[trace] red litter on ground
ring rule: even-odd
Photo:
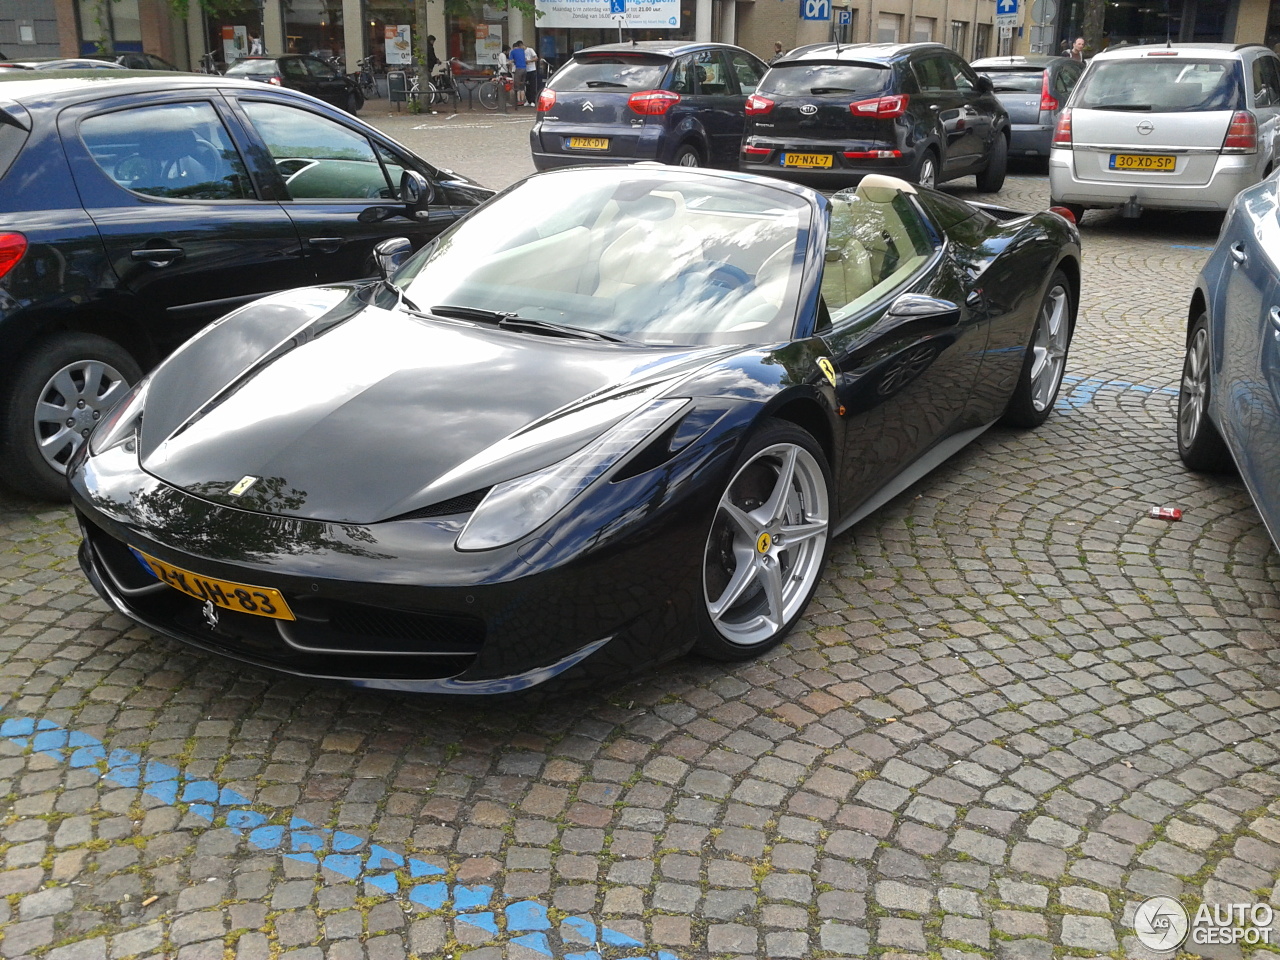
[[[1149,512],[1150,518],[1172,521],[1177,521],[1181,519],[1182,515],[1181,509],[1172,507],[1152,507]]]

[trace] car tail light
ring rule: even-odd
[[[19,233],[0,233],[0,278],[4,277],[22,258],[27,248],[27,242],[25,236]]]
[[[752,158],[766,157],[772,152],[772,148],[752,145],[744,145],[742,148],[743,157]]]
[[[1038,110],[1052,112],[1059,110],[1060,105],[1059,101],[1051,95],[1049,85],[1050,81],[1049,77],[1049,73],[1046,69],[1043,76],[1040,105]]]
[[[556,96],[555,91],[549,88],[544,88],[539,95],[536,110],[540,113],[549,111],[556,104]]]
[[[655,116],[664,115],[681,99],[679,95],[671,91],[657,90],[648,90],[631,94],[628,99],[628,106],[635,112],[642,115]]]
[[[905,112],[909,101],[909,96],[904,94],[888,96],[853,102],[848,106],[852,115],[863,117],[873,117],[879,119],[888,119],[900,116]]]
[[[272,85],[281,86],[282,82],[280,78],[272,76],[267,78],[266,82]]]
[[[756,94],[752,94],[747,98],[745,106],[745,112],[747,116],[755,116],[769,113],[774,108],[775,102],[765,97]]]
[[[1257,128],[1256,119],[1250,111],[1237,111],[1233,115],[1221,148],[1221,153],[1241,154],[1256,153],[1258,145]]]
[[[1064,146],[1068,148],[1072,146],[1072,122],[1070,109],[1064,109],[1059,116],[1055,130],[1052,143],[1053,146]]]
[[[1069,208],[1061,206],[1051,206],[1049,211],[1062,217],[1073,224],[1078,223],[1074,214]]]
[[[897,150],[869,150],[865,151],[844,151],[843,156],[847,159],[896,159],[901,157],[901,151]]]

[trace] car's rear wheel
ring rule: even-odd
[[[997,134],[991,145],[987,164],[983,171],[976,176],[977,189],[981,192],[988,193],[998,192],[1003,186],[1006,176],[1008,160],[1008,139],[1002,134]]]
[[[12,488],[44,500],[66,500],[65,466],[93,428],[141,377],[141,370],[132,356],[115,342],[92,334],[74,333],[55,336],[35,348],[19,365],[3,397],[0,418],[0,480]]]
[[[677,151],[672,161],[673,165],[684,167],[697,167],[702,165],[701,156],[697,148],[690,144],[684,144]]]
[[[1058,270],[1053,275],[1039,309],[1018,382],[1001,422],[1010,426],[1033,428],[1043,423],[1051,412],[1062,382],[1071,339],[1073,318],[1071,285],[1062,271]]]
[[[921,186],[929,188],[936,188],[938,181],[938,156],[935,150],[931,147],[925,150],[918,162],[913,178],[915,182]]]
[[[1223,472],[1231,469],[1233,463],[1230,453],[1217,428],[1209,416],[1211,354],[1207,314],[1202,313],[1194,323],[1186,350],[1179,393],[1177,442],[1180,457],[1187,468],[1199,472]]]
[[[772,420],[751,437],[738,458],[712,519],[702,559],[703,616],[696,648],[702,654],[721,660],[744,660],[758,655],[779,643],[803,613],[817,585],[827,554],[830,535],[831,478],[823,451],[810,434],[788,422]]]

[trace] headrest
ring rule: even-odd
[[[898,193],[909,195],[914,195],[918,192],[916,186],[901,179],[879,174],[872,174],[864,177],[859,183],[856,193],[864,199],[873,203],[890,203]]]

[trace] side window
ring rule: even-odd
[[[685,56],[677,60],[672,71],[671,90],[679,94],[690,95],[697,92],[696,81],[696,75],[697,69],[691,56]]]
[[[399,199],[399,186],[401,177],[407,166],[402,159],[380,144],[376,144],[377,155],[382,162],[392,185],[391,189],[383,196],[388,199]]]
[[[963,94],[972,95],[976,93],[976,77],[965,63],[957,58],[949,57],[947,61],[947,66],[953,78],[956,89]]]
[[[1280,88],[1276,83],[1276,61],[1272,57],[1262,56],[1255,59],[1252,64],[1253,106],[1266,106],[1275,105],[1280,99]]]
[[[280,70],[283,76],[298,79],[306,78],[306,70],[301,60],[297,59],[285,59],[278,62]]]
[[[956,89],[954,75],[949,69],[945,60],[937,56],[929,56],[921,59],[915,63],[915,70],[920,88],[923,93],[932,93],[951,92]]]
[[[245,100],[241,104],[267,147],[285,181],[292,199],[379,199],[394,196],[394,188],[387,171],[366,136],[337,122],[302,109],[275,103]]]
[[[1052,74],[1051,91],[1054,97],[1064,104],[1079,78],[1080,71],[1071,67],[1066,67]]]
[[[321,61],[313,58],[307,58],[302,61],[307,71],[311,77],[321,79],[332,79],[336,76],[336,72],[333,68]]]
[[[80,136],[97,165],[118,185],[133,192],[161,198],[197,200],[236,200],[255,199],[245,167],[222,121],[211,102],[198,102],[138,107],[90,117],[80,123]]]
[[[717,50],[700,51],[694,56],[697,67],[700,94],[712,96],[724,95],[730,92],[731,88],[727,82],[725,62]]]
[[[1270,90],[1273,105],[1280,103],[1280,59],[1272,56],[1266,56],[1262,58],[1264,74],[1267,79],[1267,83]]]
[[[747,95],[754,93],[763,75],[762,70],[745,54],[738,52],[729,53],[730,67],[731,71],[736,75],[741,93]]]

